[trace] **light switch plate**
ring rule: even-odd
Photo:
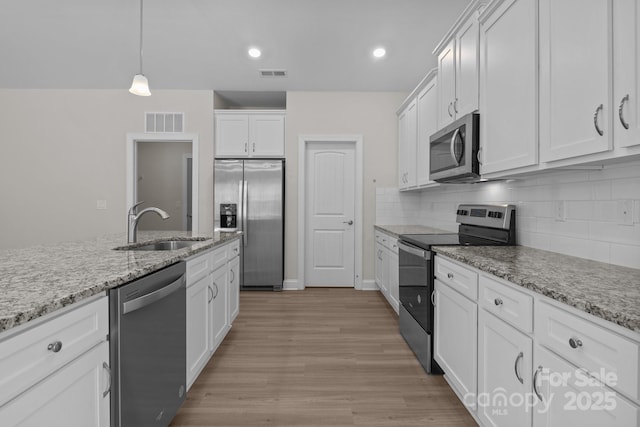
[[[96,209],[101,210],[106,210],[107,208],[107,201],[105,200],[97,200]]]
[[[623,225],[633,225],[633,200],[619,200],[617,206],[617,220],[618,224]]]

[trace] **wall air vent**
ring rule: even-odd
[[[184,113],[180,113],[174,112],[170,113],[162,112],[145,112],[145,132],[158,133],[179,133],[184,132]]]
[[[261,77],[275,77],[282,78],[287,77],[287,71],[282,69],[260,69],[259,72]]]

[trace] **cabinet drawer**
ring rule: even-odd
[[[636,343],[594,323],[546,303],[541,302],[536,305],[535,322],[536,336],[540,344],[548,348],[580,368],[585,369],[591,374],[609,386],[638,401],[639,397],[639,345]]]
[[[481,307],[526,333],[531,333],[533,328],[533,298],[528,295],[490,278],[483,276],[479,276],[479,302]]]
[[[478,277],[477,273],[467,268],[443,258],[440,256],[436,256],[434,269],[435,277],[441,281],[474,301],[477,300],[478,294]]]
[[[109,331],[108,299],[106,296],[94,301],[55,317],[21,333],[0,341],[0,406],[17,395],[84,353],[102,341],[106,341],[106,337]],[[48,348],[58,342],[62,344],[58,352]]]
[[[229,261],[236,257],[240,255],[240,241],[238,238],[227,246],[227,258]]]
[[[227,247],[220,247],[222,248],[215,249],[212,254],[212,264],[211,271],[214,271],[223,266],[227,263]]]
[[[188,287],[207,275],[211,270],[212,257],[211,256],[211,250],[200,254],[188,260],[186,264],[187,286]]]

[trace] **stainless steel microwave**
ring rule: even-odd
[[[463,116],[430,137],[430,180],[446,183],[463,183],[476,182],[480,180],[478,156],[479,144],[479,113],[473,113]]]

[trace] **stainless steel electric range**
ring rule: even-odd
[[[433,358],[434,318],[434,307],[432,299],[434,290],[434,279],[432,246],[470,245],[477,246],[502,245],[515,245],[515,207],[511,205],[483,205],[461,204],[457,208],[456,217],[459,228],[458,233],[444,234],[410,234],[400,235],[399,244],[399,291],[400,303],[399,316],[400,332],[413,351],[427,373],[438,374],[443,372]]]

